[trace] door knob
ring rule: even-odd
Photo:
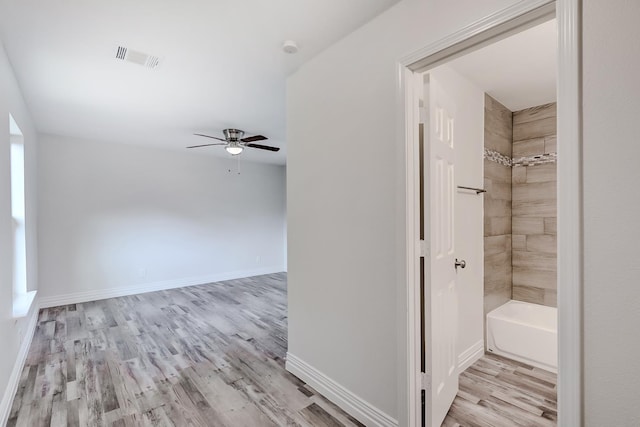
[[[455,262],[455,269],[457,270],[458,267],[463,268],[467,267],[466,266],[466,261],[464,260],[458,260],[456,257]]]

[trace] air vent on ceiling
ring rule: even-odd
[[[160,58],[156,56],[148,54],[131,49],[122,46],[118,46],[116,51],[115,58],[117,59],[126,61],[141,65],[147,68],[153,69],[157,68],[160,64]]]
[[[124,60],[126,56],[127,50],[125,47],[119,46],[117,47],[116,58],[119,59]]]

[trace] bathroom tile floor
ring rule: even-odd
[[[467,427],[482,427],[486,426],[503,427],[526,426],[534,427],[541,426],[557,426],[557,379],[555,374],[495,355],[488,353],[460,375],[459,391],[443,424],[444,427],[462,426]]]

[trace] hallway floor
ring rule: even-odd
[[[488,353],[460,375],[459,391],[442,426],[449,427],[459,426],[470,427],[503,427],[526,426],[530,427],[547,426],[556,426],[557,414],[557,380],[555,374],[495,355]]]

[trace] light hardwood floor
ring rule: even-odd
[[[462,426],[469,427],[513,427],[518,426],[539,427],[556,426],[557,414],[557,382],[555,374],[488,353],[460,375],[459,391],[443,424],[446,427]]]
[[[284,369],[287,339],[286,277],[283,273],[45,309],[40,312],[38,324],[7,426],[89,426],[178,426],[362,426],[356,421]]]

